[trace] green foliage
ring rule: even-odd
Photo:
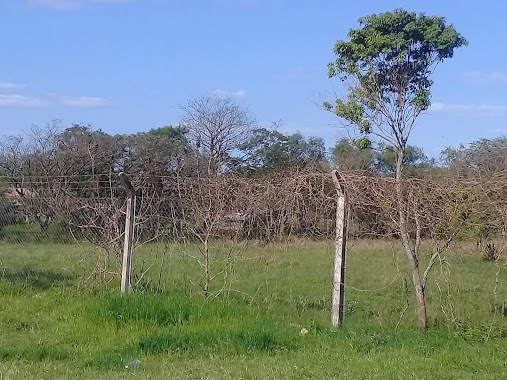
[[[370,139],[364,136],[360,138],[356,140],[355,139],[355,144],[358,148],[363,150],[365,149],[369,149],[372,147],[372,143]]]
[[[143,322],[152,324],[158,326],[168,326],[181,325],[190,318],[194,306],[182,297],[168,296],[163,297],[150,295],[133,295],[124,296],[117,294],[108,294],[102,298],[101,302],[97,304],[97,314],[106,319],[114,322],[117,326],[126,325],[133,322]]]
[[[426,170],[435,166],[434,160],[429,159],[421,148],[415,146],[407,145],[404,152],[403,161],[404,172],[406,176],[413,177],[423,173]],[[391,175],[395,173],[396,169],[396,155],[394,147],[386,146],[376,152],[374,166],[377,172],[384,175]]]
[[[354,143],[346,139],[340,139],[336,144],[332,151],[334,162],[340,170],[370,170],[372,166],[374,157],[371,149],[369,149],[369,141],[367,138],[366,141],[361,139],[354,144]]]
[[[333,107],[328,101],[324,106],[346,121],[359,132],[367,135],[373,132],[399,150],[404,148],[416,117],[430,106],[430,99],[432,82],[430,77],[436,64],[453,56],[455,48],[468,44],[465,38],[458,33],[452,25],[447,25],[444,18],[411,12],[400,9],[391,12],[370,15],[359,19],[359,28],[350,30],[348,34],[349,41],[338,41],[333,48],[338,59],[328,65],[328,77],[338,77],[344,81],[352,81],[347,100],[337,99]]]
[[[359,131],[366,134],[371,132],[370,123],[365,117],[365,106],[359,103],[353,99],[349,99],[346,103],[338,98],[336,101],[335,113],[339,116],[358,126]]]
[[[371,149],[371,142],[366,136],[353,141],[343,139],[339,140],[333,149],[333,155],[335,164],[343,170],[366,170],[374,172],[380,175],[394,175],[396,168],[396,154],[394,148],[381,143],[378,150]],[[422,176],[427,170],[436,167],[434,160],[428,158],[422,149],[408,144],[405,149],[405,153],[403,157],[403,163],[405,175],[410,177]]]
[[[242,165],[246,166],[251,169],[261,171],[267,171],[279,169],[301,167],[312,164],[316,164],[325,161],[325,147],[323,139],[315,137],[305,138],[300,132],[289,135],[285,135],[275,130],[271,130],[264,128],[254,129],[250,139],[239,147],[245,156]]]
[[[175,127],[171,126],[167,126],[151,130],[147,132],[124,136],[122,137],[123,143],[123,156],[122,169],[127,172],[134,173],[157,173],[160,175],[167,175],[182,168],[189,157],[190,145],[188,137],[188,128],[182,125]]]
[[[146,135],[154,136],[163,139],[170,140],[183,146],[189,144],[187,136],[188,132],[188,128],[180,125],[176,127],[170,126],[166,126],[154,129],[149,130]]]

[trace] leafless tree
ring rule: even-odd
[[[245,141],[256,123],[246,108],[235,103],[231,97],[208,96],[202,96],[189,101],[186,105],[181,107],[184,112],[183,123],[189,130],[189,137],[195,150],[196,155],[206,163],[206,171],[209,176],[217,173],[231,151],[236,148]]]

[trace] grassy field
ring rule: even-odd
[[[476,255],[452,253],[435,267],[428,285],[430,328],[425,332],[416,331],[411,289],[404,256],[392,244],[369,241],[351,242],[347,272],[347,311],[345,325],[335,331],[329,328],[330,287],[333,249],[330,243],[305,243],[277,246],[216,244],[212,250],[211,271],[218,276],[212,281],[211,297],[205,298],[200,291],[201,271],[194,258],[199,257],[198,246],[147,244],[137,250],[134,258],[136,293],[125,298],[118,295],[119,282],[113,260],[99,260],[98,250],[84,244],[32,243],[0,243],[0,379],[346,379],[504,379],[507,373],[507,324],[502,306],[507,298],[507,270],[502,262],[486,262]],[[142,361],[137,367],[126,369],[124,364],[136,358]],[[108,264],[101,276],[97,276],[97,263]],[[220,273],[225,264],[229,264],[227,272]]]

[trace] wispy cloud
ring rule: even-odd
[[[39,98],[25,96],[21,95],[13,94],[0,94],[0,107],[23,107],[27,108],[40,107],[46,106],[49,104],[46,100]]]
[[[59,106],[75,108],[93,108],[106,107],[112,105],[109,101],[103,98],[97,97],[88,97],[84,96],[72,97],[58,97],[56,96],[40,97],[27,96],[18,94],[0,94],[0,108],[31,108],[44,107]]]
[[[470,81],[481,84],[488,84],[492,83],[494,84],[503,83],[503,84],[507,83],[507,71],[472,71],[464,73],[464,78]]]
[[[12,90],[24,88],[27,86],[23,84],[22,84],[7,82],[0,82],[0,90]]]
[[[110,4],[117,3],[115,4],[123,3],[127,3],[135,0],[27,0],[29,5],[36,6],[45,7],[54,9],[59,10],[72,10],[77,9],[83,6],[87,3],[95,3]]]
[[[473,114],[481,116],[502,116],[507,115],[507,106],[503,105],[474,104],[457,104],[437,103],[433,103],[429,110],[436,112],[450,112],[460,114]]]
[[[61,97],[56,100],[56,104],[64,106],[79,108],[91,108],[106,107],[111,105],[109,101],[103,98],[97,97],[92,97],[80,96],[78,97]]]
[[[111,106],[111,103],[106,99],[101,97],[79,96],[65,96],[53,93],[47,93],[44,95],[34,95],[23,93],[23,91],[18,91],[28,86],[23,84],[8,82],[0,82],[0,107],[6,108],[9,107],[23,107],[27,108],[38,107],[45,107],[58,106],[80,108],[94,108]]]
[[[218,89],[211,91],[211,95],[218,97],[229,97],[242,98],[247,96],[246,91],[242,90],[232,91]]]

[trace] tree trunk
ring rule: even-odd
[[[416,299],[417,324],[419,328],[424,329],[427,327],[427,311],[424,286],[420,274],[417,248],[418,247],[411,242],[408,230],[407,219],[407,211],[403,191],[402,175],[403,165],[403,148],[400,148],[396,153],[396,166],[395,187],[398,203],[399,227],[402,243],[408,258],[412,274],[412,278]]]

